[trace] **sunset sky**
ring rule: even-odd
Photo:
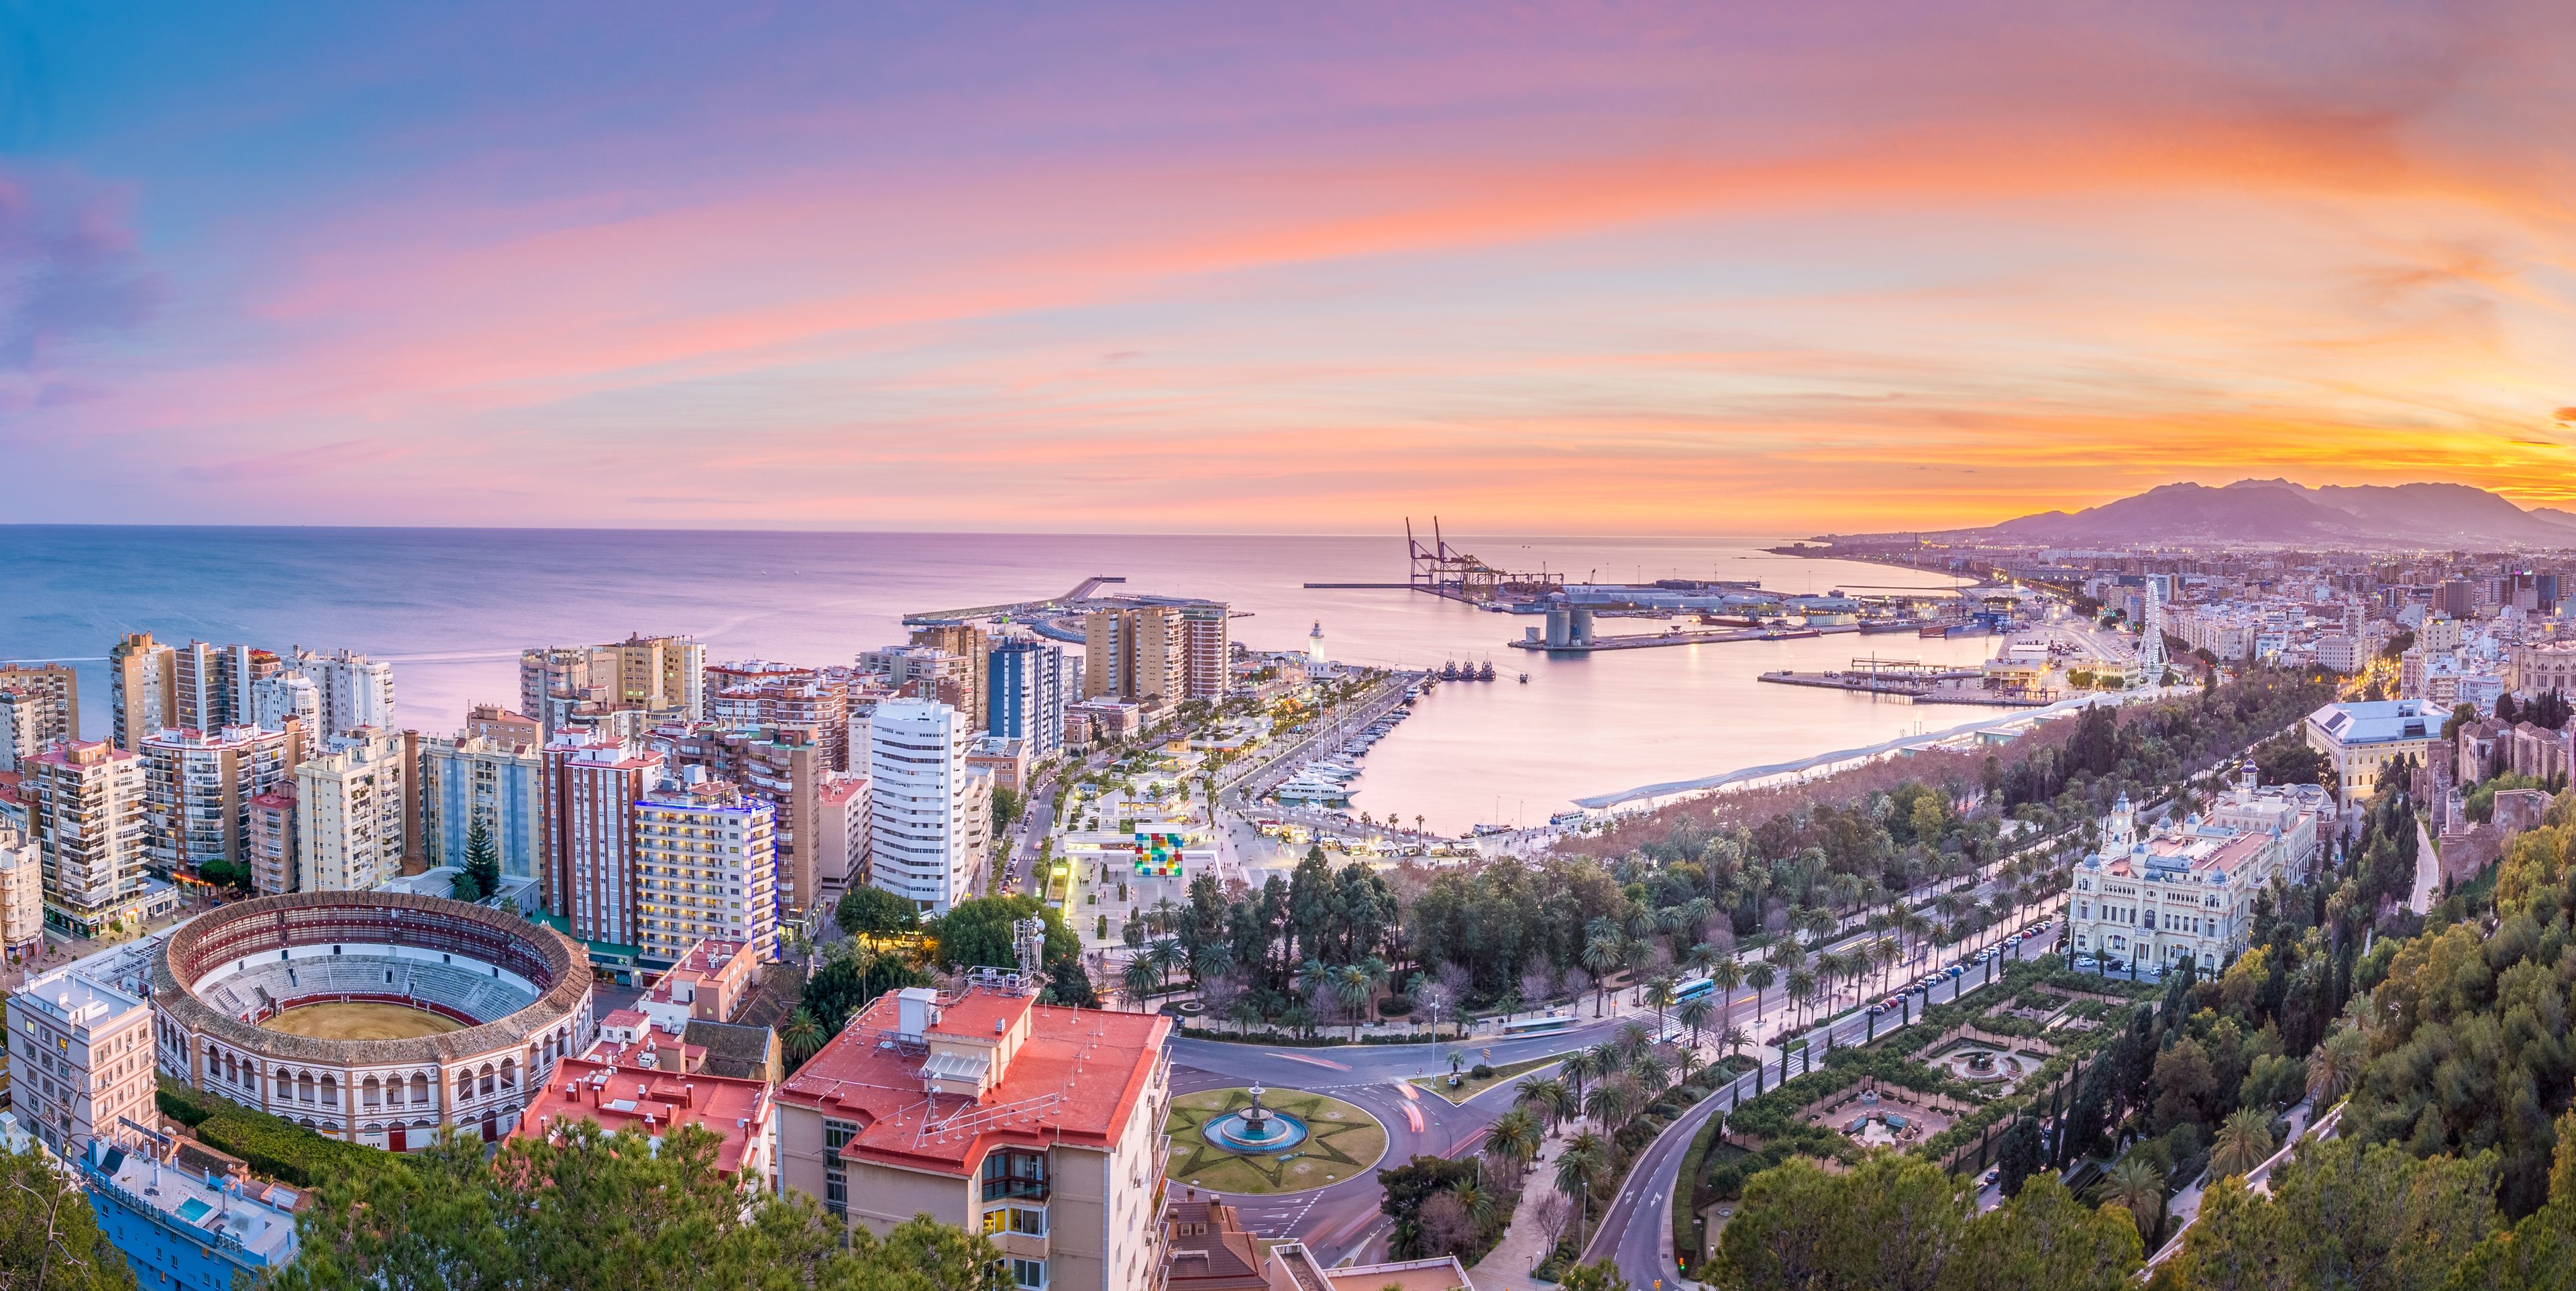
[[[1974,523],[2101,501],[2170,480],[2284,475],[2311,484],[2458,479],[2533,505],[2576,503],[2576,14],[2566,0],[2446,3],[1329,4],[430,4],[0,5],[0,520],[1386,533],[1408,513],[1486,532],[1777,532]]]

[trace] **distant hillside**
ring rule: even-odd
[[[2315,489],[2276,479],[2246,480],[2218,488],[2192,483],[2172,484],[2073,513],[2047,512],[2007,521],[1982,531],[1996,536],[2066,545],[2189,541],[2423,547],[2525,547],[2576,548],[2576,513],[2553,509],[2526,511],[2494,493],[2464,485],[2425,483],[2390,486],[2328,486]]]

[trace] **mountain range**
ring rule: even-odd
[[[2053,511],[2025,516],[1976,531],[1997,538],[2064,545],[2199,542],[2423,548],[2576,548],[2576,512],[2552,508],[2524,509],[2492,492],[2461,484],[2419,483],[2391,486],[2303,486],[2284,479],[2246,480],[2220,487],[2180,482],[2076,512]]]

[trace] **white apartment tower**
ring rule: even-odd
[[[365,727],[393,730],[395,691],[391,663],[373,660],[343,649],[324,657],[297,648],[285,659],[280,670],[310,678],[317,691],[323,736],[336,735]]]
[[[270,730],[284,730],[291,719],[298,734],[297,758],[313,756],[328,731],[324,729],[321,690],[311,678],[298,673],[278,672],[258,679],[251,684],[251,723]]]
[[[924,913],[941,914],[968,894],[980,859],[971,853],[969,811],[972,799],[965,760],[971,734],[966,716],[948,705],[929,700],[895,699],[879,703],[869,725],[870,837],[870,884],[913,901]]]
[[[296,888],[300,891],[370,891],[400,874],[410,776],[406,774],[402,737],[373,729],[361,729],[338,741],[333,753],[301,763],[296,769],[296,837],[300,853]]]

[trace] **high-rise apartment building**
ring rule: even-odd
[[[373,728],[360,728],[334,741],[329,751],[296,766],[295,785],[299,892],[373,890],[401,873],[408,792],[411,783],[401,736]]]
[[[317,689],[323,736],[335,736],[363,728],[394,729],[395,689],[391,664],[342,649],[323,656],[295,647],[281,663],[281,670],[309,678]]]
[[[31,693],[0,688],[0,772],[14,773],[19,771],[20,763],[42,749],[48,741],[42,737],[47,715],[42,712],[43,703]]]
[[[1214,602],[1193,602],[1179,607],[1184,663],[1183,698],[1221,702],[1231,682],[1232,664],[1229,621],[1231,612],[1229,604]]]
[[[182,726],[167,728],[143,739],[140,750],[146,792],[147,848],[152,865],[166,876],[196,876],[209,861],[245,864],[250,800],[291,781],[299,759],[297,733],[236,724],[211,733]]]
[[[569,736],[559,737],[546,749],[549,844],[548,907],[567,921],[572,935],[585,941],[628,946],[638,945],[636,807],[660,775],[665,759],[634,741],[587,742]]]
[[[132,926],[177,906],[176,888],[149,875],[146,836],[146,791],[140,754],[103,743],[73,743],[52,747],[30,759],[22,792],[27,799],[31,832],[39,845],[45,880],[47,924],[74,937],[91,937],[112,929]]]
[[[244,848],[253,891],[260,895],[277,895],[297,891],[300,855],[296,835],[297,817],[296,786],[291,778],[271,791],[252,797],[247,810]]]
[[[617,660],[616,689],[618,702],[636,704],[656,713],[674,711],[693,721],[705,715],[704,682],[705,646],[686,636],[645,637],[637,634],[614,646]]]
[[[645,962],[662,966],[679,962],[692,947],[709,938],[748,943],[757,959],[775,959],[779,922],[773,805],[728,783],[703,779],[685,783],[668,781],[646,793],[636,808],[636,943]]]
[[[547,854],[545,767],[541,748],[528,744],[505,744],[472,735],[421,740],[418,746],[422,854],[430,866],[466,867],[471,826],[479,819],[491,840],[504,877],[536,878]]]
[[[1083,699],[1106,696],[1135,702],[1151,698],[1177,703],[1187,695],[1187,656],[1180,610],[1165,605],[1093,611],[1085,616],[1085,657]]]
[[[79,723],[78,673],[71,665],[62,663],[0,663],[0,694],[15,695],[18,708],[17,720],[23,735],[31,735],[34,749],[50,743],[75,741],[80,738]]]
[[[826,770],[849,770],[853,754],[846,742],[848,715],[848,677],[831,671],[754,661],[715,665],[707,670],[707,721],[728,731],[794,727],[810,729],[823,750]]]
[[[915,699],[893,699],[878,705],[870,724],[870,884],[911,900],[923,913],[942,914],[969,893],[982,858],[973,854],[968,812],[973,799],[965,758],[971,730],[963,714],[945,704]]]
[[[637,634],[622,642],[588,646],[533,648],[522,652],[520,663],[521,689],[519,712],[539,722],[549,735],[567,725],[566,718],[574,709],[630,706],[657,718],[696,720],[706,717],[706,659],[703,645],[686,636],[647,637]]]
[[[30,836],[21,833],[14,825],[0,823],[0,956],[24,958],[40,949],[43,927],[43,869],[40,849]]]
[[[201,731],[257,724],[255,685],[260,679],[279,673],[282,664],[272,652],[237,644],[218,646],[198,640],[173,651],[174,705],[173,725]]]
[[[137,750],[143,737],[175,723],[177,690],[175,650],[154,640],[149,632],[126,634],[109,653],[111,692],[112,742],[118,749]]]
[[[733,730],[713,723],[682,723],[655,728],[646,745],[663,756],[672,769],[697,768],[711,779],[738,785],[745,792],[765,799],[775,807],[775,859],[778,870],[777,895],[781,908],[793,917],[817,906],[821,890],[818,811],[820,784],[834,773],[819,731],[811,726],[780,724]]]
[[[273,730],[289,729],[290,721],[299,736],[298,759],[313,756],[329,733],[324,728],[321,691],[312,679],[301,674],[280,671],[257,679],[252,685],[252,724]]]
[[[977,729],[982,729],[989,719],[989,701],[984,688],[987,671],[987,660],[993,647],[992,634],[979,624],[961,623],[957,624],[937,624],[916,628],[911,635],[912,644],[936,649],[962,661],[959,673],[965,692],[957,707],[966,712]]]
[[[813,827],[815,879],[819,903],[827,906],[863,879],[868,865],[870,811],[868,781],[863,772],[827,775],[817,787],[817,805]]]
[[[1040,762],[1060,752],[1068,694],[1065,673],[1066,656],[1063,648],[1031,638],[1007,642],[992,650],[986,667],[988,714],[980,729],[994,737],[1025,740],[1031,758]]]

